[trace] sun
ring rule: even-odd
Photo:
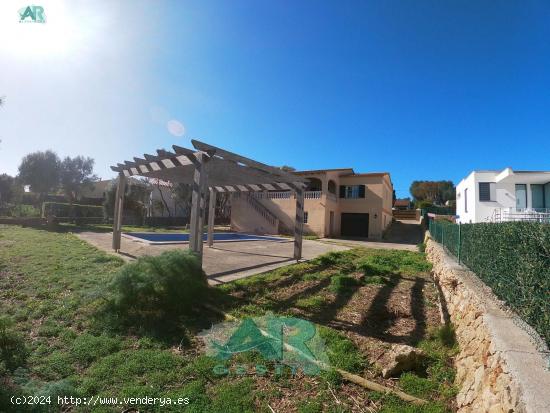
[[[9,1],[0,3],[0,51],[1,55],[30,59],[59,56],[73,52],[80,46],[84,32],[82,28],[86,26],[86,21],[79,20],[79,13],[76,13],[76,6],[71,6],[71,2],[59,1],[43,1],[37,2]],[[43,15],[45,22],[34,21],[29,17],[25,18],[25,22],[21,22],[20,10],[25,10],[33,5],[38,7],[39,12]]]

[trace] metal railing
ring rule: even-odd
[[[492,222],[501,222],[520,221],[533,222],[550,223],[550,208],[496,208],[493,214]]]

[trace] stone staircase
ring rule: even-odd
[[[419,220],[420,218],[420,210],[416,210],[412,209],[414,210],[393,210],[393,215],[394,219],[399,220]]]

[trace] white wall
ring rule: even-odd
[[[476,194],[475,174],[473,171],[469,176],[462,180],[456,187],[456,213],[458,216],[457,222],[461,223],[466,223],[475,222],[475,212],[476,202],[475,204]],[[467,191],[467,209],[466,206],[466,189]]]
[[[472,223],[489,222],[493,216],[495,209],[508,208],[516,208],[515,184],[526,184],[527,188],[527,208],[532,208],[532,196],[530,183],[545,183],[549,177],[548,173],[515,173],[511,170],[505,170],[503,171],[474,171],[459,183],[456,188],[458,223]],[[495,182],[495,201],[479,201],[479,182]],[[468,212],[465,211],[464,196],[465,189],[468,189]],[[502,181],[496,182],[498,175],[509,173]]]

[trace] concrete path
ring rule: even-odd
[[[212,247],[204,246],[203,261],[203,267],[211,284],[223,283],[261,273],[294,263],[293,254],[293,238],[282,242],[266,241],[216,242]],[[119,256],[127,261],[131,261],[142,255],[158,255],[165,251],[172,249],[187,249],[187,244],[151,245],[121,237],[121,253],[117,254],[111,249],[112,233],[82,232],[75,235],[106,252]],[[346,250],[351,247],[345,245],[331,244],[309,240],[303,240],[303,259],[308,260],[328,252]]]
[[[385,242],[394,243],[400,243],[412,245],[417,245],[423,241],[424,232],[420,221],[412,220],[395,220],[391,225],[385,235],[384,240]]]

